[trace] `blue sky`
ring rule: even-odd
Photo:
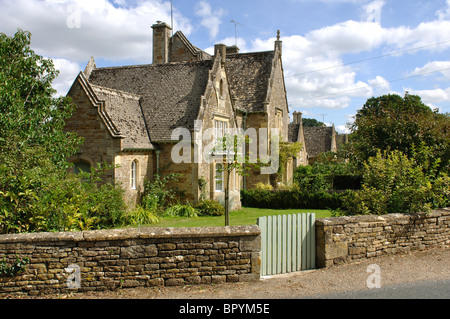
[[[405,91],[421,96],[426,104],[443,112],[450,112],[450,0],[283,0],[279,1],[261,0],[173,0],[174,29],[182,31],[194,45],[210,52],[216,43],[235,44],[235,20],[237,23],[237,42],[242,52],[273,50],[277,30],[280,30],[283,43],[283,60],[290,111],[300,111],[307,117],[334,123],[339,132],[346,132],[346,125],[369,97],[391,93],[404,95]],[[156,0],[0,0],[0,31],[12,36],[18,27],[32,32],[32,48],[40,54],[53,59],[61,74],[54,84],[60,94],[65,94],[79,71],[85,68],[90,56],[95,56],[98,66],[106,66],[151,63],[152,26],[158,19],[170,23],[170,1]]]

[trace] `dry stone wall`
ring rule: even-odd
[[[450,245],[450,209],[446,208],[427,214],[414,215],[394,214],[379,216],[360,216],[325,218],[316,220],[316,249],[317,263],[319,267],[329,267],[336,264],[360,261],[388,254],[404,253],[414,250],[433,248],[441,246]]]
[[[111,290],[122,288],[183,285],[188,284],[216,284],[228,282],[254,281],[260,279],[260,229],[256,226],[233,226],[229,227],[195,228],[148,228],[77,232],[73,233],[49,233],[6,235],[0,235],[0,261],[4,258],[4,264],[13,264],[16,259],[28,258],[30,262],[23,273],[12,276],[0,275],[0,295],[22,293],[37,295],[44,293],[57,293]]]

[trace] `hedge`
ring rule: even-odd
[[[349,189],[353,190],[357,190],[361,189],[363,178],[361,175],[334,175],[333,178],[333,189],[336,190],[345,190]]]
[[[241,190],[241,200],[244,207],[279,209],[337,209],[342,207],[343,199],[351,190],[340,192],[312,192],[290,191],[278,191],[256,190],[252,189],[250,190]]]

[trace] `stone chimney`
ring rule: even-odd
[[[300,112],[294,112],[293,115],[293,124],[302,124],[302,113]]]
[[[224,63],[226,62],[226,58],[227,46],[223,44],[216,44],[214,48],[214,56],[217,57],[218,53],[221,57],[221,62]]]
[[[172,28],[164,22],[158,21],[157,20],[157,24],[152,25],[153,33],[153,64],[160,64],[169,63],[170,45]]]

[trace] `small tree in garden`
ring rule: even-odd
[[[239,175],[243,176],[245,174],[245,168],[244,164],[249,164],[248,157],[245,156],[244,148],[246,139],[244,135],[234,134],[225,134],[223,137],[218,139],[212,151],[211,157],[221,160],[222,167],[219,172],[225,172],[225,183],[224,187],[225,197],[225,226],[230,226],[229,205],[229,186],[231,173],[235,170]]]

